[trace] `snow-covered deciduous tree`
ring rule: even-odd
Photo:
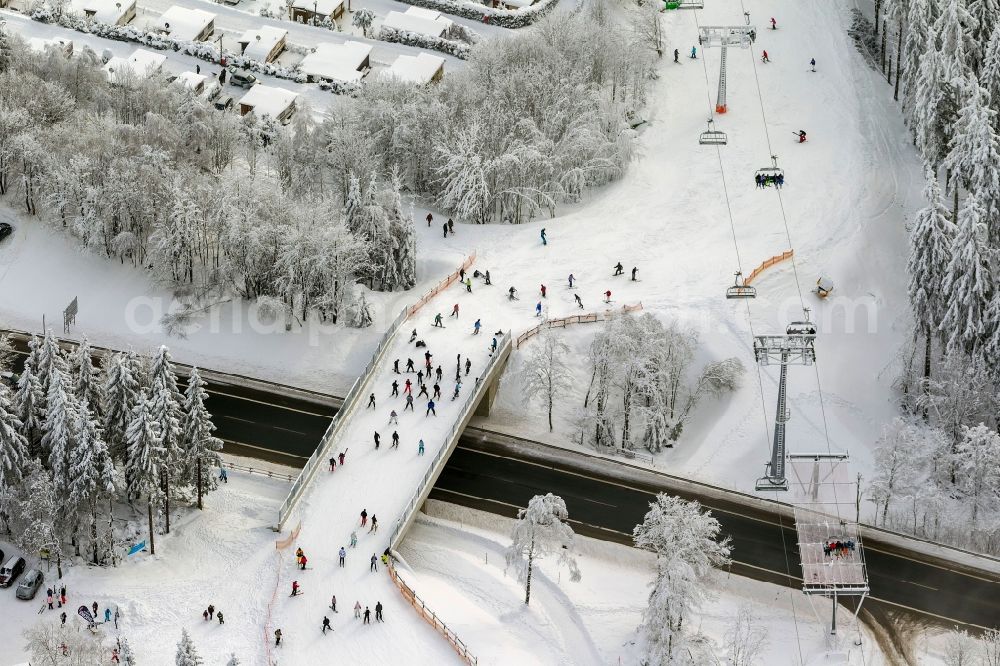
[[[572,376],[566,364],[569,356],[569,347],[543,322],[541,330],[532,344],[521,371],[522,391],[522,398],[527,406],[539,400],[543,401],[546,409],[550,433],[553,429],[553,412],[556,401],[566,394],[571,385]]]
[[[197,492],[197,507],[203,509],[203,493],[215,488],[215,478],[209,470],[219,465],[218,451],[222,450],[222,441],[211,434],[216,430],[212,418],[205,405],[208,395],[206,390],[207,386],[196,368],[192,368],[188,380],[181,424],[184,448],[184,459],[187,480],[195,484]]]
[[[175,657],[175,666],[202,666],[204,663],[186,629],[182,629],[182,635],[177,645],[177,649]]]
[[[225,666],[238,666],[242,663],[236,655],[233,652],[230,657]]]
[[[949,635],[945,643],[943,657],[945,666],[974,666],[976,661],[976,652],[977,644],[976,639],[964,631],[952,631]]]
[[[767,643],[767,632],[748,605],[741,605],[737,610],[736,616],[731,620],[730,627],[725,636],[725,647],[729,666],[754,666],[760,662],[763,650]]]
[[[939,183],[931,167],[926,164],[924,197],[928,205],[917,213],[910,236],[910,254],[907,267],[909,276],[908,293],[918,328],[925,336],[925,350],[923,374],[925,385],[930,376],[932,355],[932,338],[940,335],[939,328],[947,306],[943,286],[951,258],[952,247],[954,240],[954,228],[943,200]]]
[[[31,663],[41,666],[91,666],[108,662],[111,653],[102,646],[99,637],[89,631],[74,631],[60,623],[56,618],[51,621],[40,621],[30,625],[23,633],[25,640],[24,648],[31,656]]]
[[[572,528],[567,524],[568,514],[564,500],[558,496],[549,493],[545,495],[536,495],[530,500],[526,509],[520,509],[512,533],[512,542],[506,553],[506,566],[515,570],[518,581],[526,585],[525,603],[529,605],[532,573],[535,561],[556,554],[558,565],[568,567],[571,581],[579,581],[580,573],[573,555],[574,535]]]
[[[713,568],[728,565],[730,552],[729,539],[719,539],[721,529],[717,520],[708,512],[703,512],[698,502],[690,502],[660,493],[641,523],[635,527],[633,535],[636,546],[657,554],[656,577],[653,583],[643,627],[646,638],[646,656],[649,664],[668,665],[676,663],[680,655],[684,655],[688,638],[684,623],[709,595],[705,581],[711,574]]]
[[[151,554],[155,554],[155,542],[153,520],[153,505],[160,491],[160,469],[163,459],[163,453],[156,422],[151,416],[148,402],[143,396],[135,407],[126,434],[128,453],[126,472],[126,480],[129,493],[135,497],[145,496],[147,500],[148,523]]]
[[[13,539],[24,552],[36,553],[45,547],[56,560],[58,577],[62,577],[61,561],[63,528],[61,509],[62,503],[48,471],[36,460],[32,460],[25,466],[24,479],[16,500],[19,510]]]
[[[982,662],[982,666],[1000,666],[1000,630],[994,629],[987,629],[984,633],[981,639],[980,652],[980,657]]]
[[[137,666],[138,662],[134,655],[128,640],[123,638],[122,641],[122,646],[120,654],[120,658],[122,666]]]
[[[963,426],[963,438],[956,448],[954,462],[957,472],[958,485],[962,492],[970,512],[971,530],[979,529],[985,515],[993,524],[997,523],[995,512],[1000,502],[1000,467],[997,463],[1000,459],[1000,434],[982,424],[973,427]]]
[[[946,438],[937,430],[908,423],[899,417],[886,427],[874,451],[875,465],[874,476],[870,485],[869,494],[877,509],[881,505],[881,523],[885,526],[893,499],[911,497],[926,480],[924,473],[928,459],[945,448]]]
[[[363,36],[368,37],[373,22],[375,18],[375,14],[371,9],[365,8],[359,8],[354,14],[352,18],[352,24],[357,27],[361,28],[363,32]]]
[[[629,18],[634,37],[642,47],[653,50],[659,58],[663,56],[665,35],[661,20],[662,16],[658,2],[639,2],[631,11]]]

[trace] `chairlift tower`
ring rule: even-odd
[[[766,475],[756,481],[756,491],[776,490],[789,490],[785,472],[786,452],[785,426],[790,418],[786,400],[787,392],[787,369],[789,365],[812,365],[815,361],[814,339],[816,330],[807,317],[805,322],[792,322],[786,330],[787,335],[769,335],[755,336],[754,343],[755,359],[759,365],[766,366],[776,363],[781,364],[771,459],[766,468]]]
[[[721,47],[721,60],[718,92],[717,96],[716,113],[727,113],[726,88],[727,58],[727,49],[730,47],[749,48],[756,37],[756,28],[747,24],[743,26],[701,26],[699,33],[699,43],[703,48],[716,47]]]

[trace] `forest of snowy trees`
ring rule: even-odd
[[[95,54],[86,48],[69,60],[56,53],[35,54],[8,31],[0,35],[12,48],[0,48],[0,198],[32,215],[40,216],[96,252],[147,270],[173,287],[191,312],[231,297],[255,300],[300,321],[313,316],[332,323],[367,324],[359,282],[374,290],[408,289],[416,284],[415,232],[411,212],[402,205],[401,192],[409,192],[468,222],[521,222],[579,198],[586,189],[620,177],[632,156],[634,116],[645,100],[650,58],[637,46],[619,46],[620,30],[599,2],[589,9],[541,22],[532,33],[482,44],[464,70],[452,73],[439,85],[421,87],[380,80],[368,81],[356,98],[338,98],[323,118],[302,103],[288,128],[250,114],[241,118],[212,109],[204,100],[157,77],[110,85]]]
[[[887,426],[876,453],[877,469],[868,491],[879,524],[995,553],[1000,551],[1000,437],[997,433],[1000,397],[1000,148],[1000,4],[997,0],[880,0],[878,24],[894,33],[889,43],[897,50],[895,84],[912,140],[925,164],[925,206],[910,224],[909,295],[916,325],[900,383],[906,417]]]
[[[68,553],[96,563],[113,563],[136,535],[121,533],[120,522],[131,504],[136,522],[148,522],[150,552],[154,552],[156,531],[170,531],[171,502],[184,502],[202,508],[204,494],[214,489],[222,442],[212,434],[215,428],[206,406],[206,384],[194,367],[182,393],[168,349],[162,346],[150,359],[131,351],[104,356],[99,369],[93,365],[92,352],[86,340],[70,352],[62,350],[50,331],[42,338],[30,339],[27,359],[13,391],[0,384],[0,528],[27,553],[47,548],[59,565]],[[0,336],[0,369],[10,370],[13,357],[8,339]]]

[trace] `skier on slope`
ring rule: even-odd
[[[282,638],[282,632],[280,628],[276,628],[274,632],[275,640],[275,645],[276,647],[280,645]]]
[[[543,246],[547,245],[546,231],[545,228],[542,228],[540,234],[541,240],[543,244]]]
[[[425,383],[421,383],[420,386],[420,390],[417,397],[421,397],[421,396],[429,398],[427,386]]]
[[[496,337],[493,337],[491,345],[491,352],[495,352],[496,351],[498,346],[498,342]]]
[[[405,371],[408,373],[413,372],[415,372],[414,363],[412,359],[408,357]]]
[[[609,290],[607,290],[604,295],[605,295],[605,302],[610,304],[611,300],[611,296],[612,292]]]
[[[426,217],[426,220],[428,224],[428,227],[430,227],[432,223],[433,219],[433,215],[429,212]]]
[[[517,291],[515,287],[511,286],[508,291],[509,296],[509,300],[516,300],[516,295],[515,297],[516,291]]]
[[[623,265],[619,261],[614,267],[614,271],[615,271],[613,275],[616,276],[623,274]]]
[[[542,309],[542,305],[540,301],[536,304],[535,311],[536,309],[536,315],[534,316],[538,317],[541,315]]]
[[[297,581],[293,581],[291,585],[291,596],[296,596],[299,592],[300,587]]]
[[[447,239],[448,231],[448,226],[446,221],[443,225],[443,237]]]
[[[631,271],[631,281],[635,282],[636,280],[637,282],[637,275],[638,269],[637,267],[633,267]]]
[[[328,629],[332,631],[332,627],[331,627],[329,618],[324,615],[322,623],[322,632],[325,636],[325,633]]]
[[[394,380],[391,385],[392,389],[391,397],[398,397],[398,390],[399,386],[398,381]]]
[[[338,454],[339,462],[341,466],[343,466],[345,461],[346,453],[346,448],[345,451]]]
[[[770,21],[772,29],[772,30],[776,30],[776,21],[774,17],[771,17]]]
[[[365,510],[364,508],[360,514],[361,520],[361,526],[364,527],[367,523],[367,518],[368,514],[366,508]]]
[[[455,303],[453,307],[453,310],[450,316],[451,317],[456,317],[456,319],[459,315],[459,304]]]
[[[473,335],[478,335],[480,331],[481,325],[481,320],[479,319],[478,318],[474,324],[474,330]]]
[[[584,307],[581,299],[579,295],[580,294],[575,294],[574,297],[577,304],[580,309],[584,309]]]
[[[763,50],[761,59],[763,63],[768,63],[770,62],[768,54],[766,50]]]
[[[801,143],[800,144],[805,142],[807,138],[806,133],[804,130],[799,130],[796,134],[799,138],[798,143]]]
[[[547,289],[545,285],[541,283],[540,288],[540,290],[542,298],[546,298],[546,293]]]
[[[467,377],[470,372],[471,366],[471,360],[467,358],[465,364],[465,374]]]
[[[394,431],[392,434],[392,442],[393,442],[390,448],[398,448],[399,442],[399,438],[398,431]]]
[[[674,54],[674,62],[679,64],[679,53],[678,49],[674,49],[673,56]]]
[[[375,430],[373,438],[374,440],[375,450],[378,450],[380,445],[380,434],[376,431]]]
[[[410,337],[408,343],[413,343],[413,342],[417,337],[417,330],[413,329]],[[397,373],[398,371],[398,359],[397,361]]]
[[[690,54],[689,58],[690,57],[691,59],[695,59],[697,58],[696,54],[697,50],[695,46],[692,46]]]
[[[373,392],[370,396],[368,404],[366,408],[366,410],[369,406],[370,408],[375,409],[375,395]]]
[[[811,71],[815,73],[816,62],[815,58],[810,59]]]
[[[439,311],[434,318],[433,327],[443,327],[442,319],[442,315]]]
[[[571,272],[568,277],[569,288],[573,289],[573,284],[575,279],[573,274]]]

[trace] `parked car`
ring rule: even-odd
[[[13,233],[13,228],[10,224],[6,223],[0,223],[0,241],[1,241]]]
[[[43,573],[38,570],[32,569],[27,572],[21,580],[16,590],[16,598],[24,600],[32,600],[43,584],[44,578]]]
[[[12,556],[0,569],[0,587],[6,588],[11,586],[18,577],[24,572],[26,565],[24,558],[19,556]]]
[[[257,83],[257,79],[252,73],[247,70],[234,68],[230,70],[230,82],[232,85],[244,88],[250,88]]]
[[[231,95],[225,94],[216,98],[214,102],[214,107],[221,111],[227,111],[233,108],[234,104],[234,99]]]

